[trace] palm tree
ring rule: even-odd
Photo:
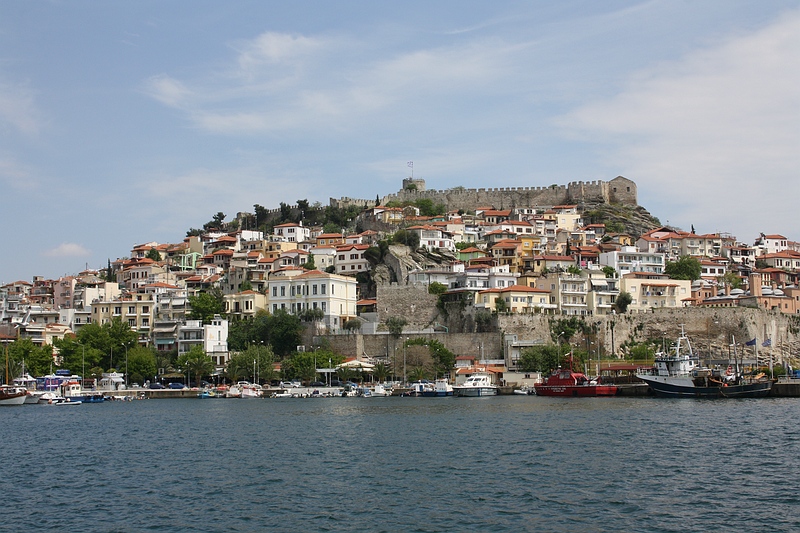
[[[181,355],[178,359],[178,365],[183,371],[195,376],[195,383],[199,384],[200,378],[206,375],[210,375],[215,370],[215,365],[213,361],[200,346],[194,346],[187,352]]]
[[[375,380],[379,382],[384,382],[389,374],[389,368],[387,364],[381,362],[376,364],[373,369],[373,375]]]

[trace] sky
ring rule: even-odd
[[[664,224],[699,233],[726,232],[751,245],[761,232],[800,241],[800,218],[796,213],[800,189],[800,1],[691,0],[480,1],[203,1],[7,0],[0,3],[0,196],[5,244],[0,263],[0,284],[41,276],[56,279],[127,256],[137,243],[180,243],[190,228],[200,227],[221,210],[229,220],[258,204],[271,208],[302,199],[327,205],[331,197],[373,198],[396,192],[411,171],[431,189],[540,186],[626,177],[638,183],[639,203]]]

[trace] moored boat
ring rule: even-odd
[[[612,384],[604,384],[596,380],[589,380],[583,373],[574,371],[567,369],[557,369],[547,378],[541,383],[534,386],[536,396],[576,397],[613,396],[617,394],[618,390],[617,386]]]
[[[446,378],[440,378],[435,380],[432,390],[428,392],[425,396],[443,397],[448,396],[454,396],[454,391],[453,387]]]
[[[462,385],[453,385],[454,396],[463,397],[471,397],[494,396],[498,395],[498,386],[493,383],[490,374],[483,372],[477,372],[468,377]]]
[[[652,370],[648,373],[638,373],[637,377],[646,383],[656,396],[667,397],[722,398],[748,398],[767,397],[771,392],[773,382],[762,375],[748,379],[739,372],[738,365],[734,368],[732,364],[724,371],[701,367],[699,356],[695,354],[682,326],[680,336],[671,351],[656,353]]]
[[[84,390],[82,387],[81,382],[77,380],[70,380],[61,384],[61,395],[67,400],[75,402],[90,403],[101,403],[105,401],[104,395],[95,391]]]
[[[7,385],[0,385],[0,406],[6,406],[21,405],[25,403],[28,395],[26,389],[22,387],[18,387]]]

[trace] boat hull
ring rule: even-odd
[[[495,396],[498,394],[497,387],[476,387],[458,388],[454,387],[454,395],[460,397],[472,397]]]
[[[537,396],[568,397],[586,397],[609,396],[615,396],[619,389],[614,385],[549,385],[544,384],[535,386],[535,392]]]
[[[655,379],[639,375],[640,379],[646,382],[655,395],[661,397],[672,397],[677,398],[682,397],[705,398],[756,398],[765,397],[771,395],[772,381],[766,381],[718,386],[697,386],[690,380]]]

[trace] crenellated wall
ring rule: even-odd
[[[553,185],[542,187],[511,187],[470,189],[461,187],[443,190],[426,189],[424,180],[418,179],[413,180],[414,187],[409,187],[412,182],[408,179],[404,180],[402,190],[381,198],[382,205],[392,201],[411,202],[427,198],[436,204],[443,204],[449,209],[460,209],[472,211],[480,207],[493,207],[497,209],[507,209],[513,207],[529,207],[589,203],[618,203],[626,205],[638,205],[638,197],[636,183],[619,175],[611,181],[598,180],[586,182],[580,181],[570,183],[566,185]],[[331,206],[344,207],[351,205],[373,205],[374,201],[350,198],[342,198],[338,200],[331,198]]]

